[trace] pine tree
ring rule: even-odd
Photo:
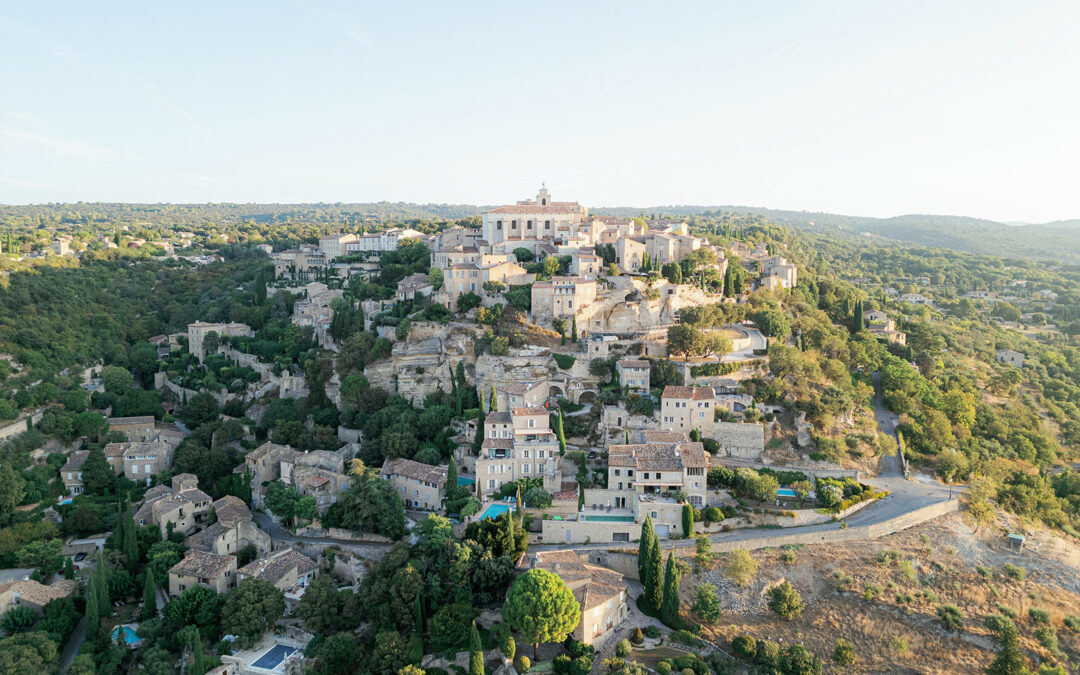
[[[558,416],[556,432],[559,443],[560,452],[560,456],[565,456],[566,450],[566,446],[563,422],[563,413],[560,407]]]
[[[681,628],[681,620],[679,614],[679,591],[680,581],[678,569],[675,565],[672,550],[667,560],[664,578],[662,600],[660,608],[660,617],[663,622],[670,627],[677,629]]]
[[[1000,646],[997,656],[993,662],[985,671],[991,675],[1013,675],[1030,674],[1025,656],[1019,644],[1018,633],[1014,623],[1009,619],[1002,617],[993,617],[1000,620],[997,627],[998,639]]]
[[[479,633],[474,620],[472,623],[470,634],[470,644],[469,675],[484,675],[484,660],[482,646]]]
[[[143,592],[143,613],[142,620],[145,621],[155,617],[157,613],[156,590],[156,586],[153,578],[153,574],[151,570],[147,569],[145,573],[145,580]]]
[[[577,343],[578,341],[578,334],[576,318],[576,314],[572,317],[571,340],[572,342]]]

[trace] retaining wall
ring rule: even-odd
[[[4,441],[20,434],[28,430],[27,423],[27,416],[24,415],[0,429],[0,442]],[[44,409],[32,413],[29,417],[35,425],[43,418]]]

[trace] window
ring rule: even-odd
[[[529,450],[523,450],[522,453],[522,457],[525,458],[529,458]]]
[[[546,230],[550,230],[551,226],[551,221],[549,220],[545,220],[545,228]]]
[[[494,480],[488,480],[488,486],[487,484],[488,489],[494,489],[496,486],[496,481]]]
[[[621,470],[619,469],[615,469],[614,472],[614,476],[621,476]]]
[[[546,470],[546,463],[542,462],[537,464],[537,473],[544,473]]]
[[[500,232],[503,228],[503,224],[501,220],[498,220],[496,224],[496,229]]]
[[[524,463],[523,465],[522,463],[522,473],[525,474],[529,474],[530,472],[530,466],[528,463]]]
[[[528,420],[528,427],[531,428],[535,428],[535,419],[531,417]]]
[[[527,229],[532,230],[533,228],[533,222],[532,220],[528,220],[527,223]]]

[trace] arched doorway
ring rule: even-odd
[[[596,391],[585,391],[580,394],[577,402],[580,404],[590,404],[596,401],[597,395]]]

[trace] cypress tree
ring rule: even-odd
[[[491,388],[489,407],[489,412],[496,412],[498,411],[496,390],[493,385]]]
[[[523,523],[524,514],[522,500],[521,488],[519,483],[516,490],[516,508],[519,519]]]
[[[156,590],[156,586],[153,578],[153,574],[148,568],[145,573],[145,580],[143,592],[143,611],[142,620],[145,621],[155,617],[157,613]]]
[[[482,411],[477,421],[477,428],[471,449],[474,456],[478,456],[480,454],[484,437],[485,416]],[[477,482],[477,487],[479,487],[479,479]]]
[[[578,335],[576,319],[576,314],[572,317],[571,340],[572,342],[577,343],[578,341]]]
[[[625,444],[629,445],[630,444],[629,433],[628,429],[624,430],[625,440]]]
[[[639,541],[638,558],[637,563],[638,567],[639,579],[644,588],[647,584],[648,567],[647,562],[649,558],[649,548],[652,544],[654,532],[651,517],[647,515],[645,521],[642,523]]]
[[[191,647],[193,651],[193,655],[192,666],[188,672],[194,675],[203,675],[206,671],[201,636],[196,630]]]
[[[854,309],[850,325],[852,333],[859,333],[863,328],[863,304],[862,300],[857,300],[854,306]]]
[[[484,675],[484,662],[482,646],[479,634],[474,620],[472,623],[470,634],[470,646],[469,675]]]
[[[108,568],[103,554],[99,552],[97,559],[97,567],[95,574],[97,577],[97,584],[96,588],[99,611],[107,611],[109,607],[109,599],[107,583],[107,578]]]
[[[681,628],[681,620],[679,614],[679,592],[680,580],[678,570],[674,563],[672,550],[668,557],[665,571],[662,598],[660,609],[660,618],[668,626],[676,629]]]
[[[646,564],[648,569],[646,576],[648,583],[644,588],[645,605],[649,611],[654,613],[660,610],[662,600],[663,582],[663,561],[659,538],[654,531],[648,553]]]
[[[87,638],[91,640],[95,639],[98,633],[100,625],[100,610],[98,606],[98,594],[96,591],[96,576],[91,575],[86,595],[85,614],[87,625],[86,631]]]
[[[129,498],[125,505],[124,512],[124,528],[122,545],[128,571],[134,573],[139,561],[139,552],[136,528],[133,518]]]
[[[446,489],[448,494],[457,489],[458,487],[456,463],[453,457],[450,457],[448,464],[446,482]]]
[[[560,456],[565,456],[566,450],[566,445],[563,424],[563,413],[560,407],[558,416],[556,432],[559,443],[560,452]]]
[[[694,508],[691,504],[684,504],[682,510],[682,518],[683,536],[687,538],[693,536]]]
[[[414,608],[415,630],[415,634],[422,637],[424,630],[424,624],[422,602],[420,593],[415,594]]]
[[[69,556],[65,558],[63,574],[65,579],[74,579],[75,577],[73,562]]]

